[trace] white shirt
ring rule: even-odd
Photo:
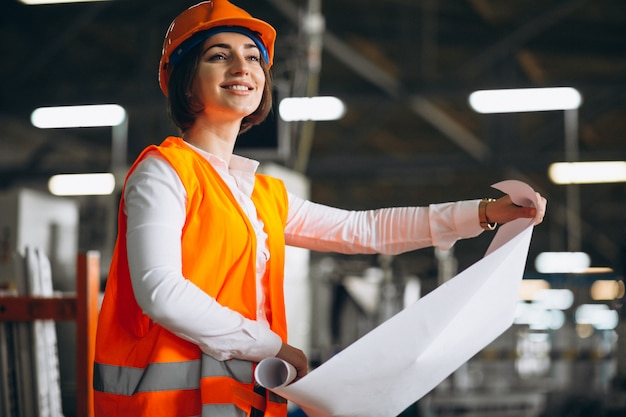
[[[149,155],[136,168],[126,182],[124,210],[128,218],[127,241],[129,265],[134,293],[139,305],[151,319],[183,338],[195,343],[207,354],[219,360],[234,358],[256,361],[276,355],[282,344],[280,337],[270,330],[262,313],[256,321],[247,319],[237,312],[221,305],[182,275],[181,236],[186,214],[186,190],[171,165],[156,155]],[[478,219],[478,200],[429,205],[429,207],[406,207],[361,211],[350,211],[317,204],[288,193],[289,207],[285,235],[286,244],[318,251],[329,251],[349,254],[364,253],[396,254],[431,246],[447,249],[459,239],[476,236],[482,231]],[[266,263],[271,255],[266,246],[266,235],[251,198],[258,162],[233,155],[229,167],[222,159],[189,145],[210,162],[227,184],[253,225],[257,238],[257,286],[260,286]],[[256,291],[260,296],[257,301],[259,311],[264,311],[263,291]]]

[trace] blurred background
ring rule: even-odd
[[[276,110],[265,123],[241,137],[238,152],[259,160],[263,171],[284,177],[292,191],[317,202],[350,209],[426,204],[502,195],[490,185],[509,178],[525,181],[549,200],[545,222],[534,230],[515,324],[498,339],[404,413],[410,416],[623,416],[626,412],[626,309],[623,305],[626,258],[626,177],[604,180],[584,173],[582,183],[559,183],[548,174],[554,162],[626,162],[626,4],[621,0],[385,0],[233,0],[235,4],[273,25],[278,31],[274,67]],[[70,4],[28,5],[16,0],[4,0],[0,20],[2,63],[0,67],[0,181],[3,251],[21,250],[31,237],[47,249],[58,290],[72,290],[73,251],[100,251],[103,286],[115,237],[118,196],[125,171],[142,149],[178,132],[169,120],[156,76],[164,34],[173,18],[196,1],[113,0]],[[315,366],[482,257],[493,235],[487,232],[475,239],[460,242],[450,251],[426,249],[397,256],[350,256],[294,251],[287,266],[293,276],[291,334],[307,352]],[[522,109],[497,108],[486,114],[470,105],[469,95],[478,90],[540,89],[570,87],[578,101],[547,110],[535,107],[554,98],[558,90]],[[32,114],[40,107],[117,104],[123,116],[107,126],[36,128]],[[344,107],[335,120],[284,121],[277,106],[283,97],[336,96]],[[52,196],[48,181],[54,174],[112,173],[117,184],[106,195]],[[41,229],[23,231],[8,213],[28,212],[32,219],[46,218]],[[58,200],[76,207],[67,226],[50,209]],[[64,377],[64,406],[69,416],[74,382]],[[556,253],[557,265],[544,267],[535,260]],[[23,209],[24,192],[37,198]],[[626,169],[618,164],[609,171],[617,175]],[[516,104],[520,99],[502,99],[499,104]]]

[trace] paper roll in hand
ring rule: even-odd
[[[255,370],[255,380],[262,386],[268,389],[280,388],[286,386],[296,378],[297,372],[294,366],[284,360],[274,357],[261,360]]]

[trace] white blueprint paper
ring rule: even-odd
[[[534,223],[534,219],[519,219],[500,226],[483,258],[409,307],[376,328],[295,383],[271,390],[299,405],[309,417],[391,417],[396,416],[435,387],[454,371],[504,332],[513,322],[518,293],[525,265]],[[526,184],[518,181],[505,181],[492,186],[511,196],[516,204],[537,207],[536,193]]]

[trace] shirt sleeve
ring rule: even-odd
[[[285,234],[286,244],[318,251],[330,251],[348,254],[365,253],[397,254],[426,247],[435,246],[441,249],[449,249],[457,240],[476,236],[482,232],[478,218],[478,208],[479,200],[472,200],[431,205],[427,207],[402,207],[360,211],[345,210],[314,203],[289,193],[289,214]]]
[[[282,344],[280,337],[263,324],[247,319],[237,312],[222,305],[182,275],[181,233],[186,217],[186,192],[182,183],[172,167],[160,157],[149,156],[137,166],[127,181],[125,189],[125,204],[124,209],[128,219],[127,239],[128,255],[133,290],[138,304],[151,319],[179,336],[196,344],[207,354],[219,360],[234,358],[257,361],[277,354]]]

